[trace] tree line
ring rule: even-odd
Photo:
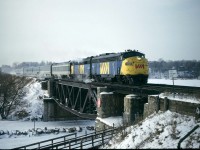
[[[11,65],[3,65],[0,67],[0,71],[5,72],[3,73],[7,73],[11,74],[9,73],[13,74],[12,73],[15,69],[19,69],[29,67],[35,67],[49,65],[53,64],[53,62],[49,61],[42,61],[40,62],[20,62],[22,63],[15,62]]]
[[[169,70],[174,69],[178,71],[185,71],[189,72],[194,75],[195,79],[196,78],[200,76],[200,61],[194,60],[186,60],[170,61],[165,61],[162,59],[157,60],[159,61],[149,61],[149,67],[152,71],[159,72],[165,72]]]
[[[161,72],[163,73],[167,71],[172,69],[176,69],[178,71],[186,71],[192,73],[194,77],[199,77],[200,75],[200,61],[194,60],[188,60],[166,61],[162,59],[157,60],[159,61],[149,61],[149,67],[152,71],[157,72]],[[40,62],[24,62],[20,63],[14,62],[12,66],[6,65],[2,65],[2,67],[0,70],[0,71],[9,73],[12,69],[19,69],[25,67],[34,67],[40,66],[49,65],[55,62],[46,61],[42,61]]]
[[[46,61],[42,61],[40,62],[28,62],[16,63],[18,62],[13,63],[12,68],[17,69],[25,67],[32,67],[43,66],[52,64],[54,62],[48,61],[44,62]]]

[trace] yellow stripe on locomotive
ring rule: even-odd
[[[84,65],[79,65],[79,74],[84,74]]]
[[[100,63],[100,74],[109,74],[109,62],[102,62],[104,63]]]
[[[75,66],[71,65],[71,74],[74,74],[74,67]]]
[[[148,62],[146,58],[143,58],[136,56],[134,57],[130,57],[123,60],[122,63],[120,74],[123,75],[140,75],[138,74],[148,75]]]

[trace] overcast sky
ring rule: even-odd
[[[111,52],[120,52],[129,49],[136,49],[146,54],[147,60],[157,60],[161,58],[165,60],[200,60],[200,0],[0,0],[0,66],[3,64],[11,65],[15,62],[33,61],[38,62],[45,61],[62,62],[74,59]]]

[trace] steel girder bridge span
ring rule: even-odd
[[[97,100],[97,87],[95,87],[90,84],[80,83],[76,82],[60,81],[52,80],[54,81],[50,81],[50,87],[52,94],[50,94],[51,96],[60,107],[69,112],[70,112],[75,115],[82,118],[95,119],[97,116],[97,108],[96,104]]]

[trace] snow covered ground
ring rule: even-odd
[[[0,120],[0,149],[9,149],[29,144],[49,139],[69,134],[71,134],[63,131],[63,128],[67,129],[75,127],[77,129],[81,127],[82,128],[82,132],[80,132],[76,131],[78,136],[86,134],[93,132],[92,130],[87,130],[86,127],[89,126],[94,126],[96,121],[92,120],[81,120],[59,121],[54,121],[44,122],[40,119],[43,113],[43,101],[41,97],[45,94],[46,95],[47,95],[46,91],[42,91],[41,88],[41,84],[35,80],[34,83],[26,86],[25,89],[27,91],[27,95],[25,96],[23,100],[28,102],[27,103],[26,107],[19,107],[15,110],[18,111],[24,109],[29,113],[29,115],[23,119],[17,120],[17,118],[14,114],[16,113],[14,112],[9,116],[9,120]],[[46,128],[49,130],[54,129],[58,129],[60,130],[59,134],[57,133],[43,134],[39,135],[35,133],[34,128],[35,126],[35,130],[43,130]],[[38,118],[38,121],[31,121],[33,117]],[[24,135],[19,135],[19,132],[24,133]]]
[[[78,134],[76,135],[79,136],[93,132],[92,130],[87,130],[86,127],[89,126],[94,126],[95,121],[91,120],[74,120],[72,121],[54,121],[48,122],[36,121],[34,126],[34,121],[0,121],[0,132],[3,131],[6,133],[4,135],[0,135],[0,149],[9,149],[34,143],[62,136],[66,135],[71,134],[63,130],[64,129],[74,128],[73,127],[77,128],[81,127],[83,131],[79,132],[77,131],[73,132]],[[48,130],[55,129],[59,129],[59,132],[38,134],[33,130],[35,125],[35,130],[45,130],[45,128]],[[22,135],[17,134],[21,132],[25,133],[27,134],[20,134]]]
[[[0,149],[8,149],[29,144],[40,141],[65,135],[70,133],[64,132],[38,135],[33,132],[33,128],[38,129],[36,128],[44,129],[45,127],[48,129],[60,129],[60,131],[64,128],[78,127],[82,127],[82,132],[77,132],[79,136],[93,131],[91,131],[86,129],[86,126],[95,126],[95,120],[86,120],[58,121],[44,122],[40,120],[36,121],[34,126],[34,121],[28,120],[34,117],[40,118],[43,112],[43,103],[41,97],[47,91],[42,91],[40,83],[35,81],[34,83],[26,87],[27,95],[24,100],[28,102],[27,107],[23,109],[27,109],[29,113],[29,116],[23,119],[19,120],[12,114],[9,118],[16,121],[0,120],[0,134],[4,132],[4,134],[0,136]],[[115,137],[110,143],[102,148],[127,148],[125,149],[137,148],[141,149],[146,148],[177,148],[178,141],[189,131],[196,125],[198,124],[194,117],[181,115],[173,112],[168,111],[166,112],[160,112],[149,117],[139,124],[126,129],[127,134],[126,138],[120,135]],[[183,142],[181,146],[184,148],[200,148],[200,128],[198,128],[193,135]],[[200,87],[200,80],[175,80],[175,85],[195,86]],[[172,84],[172,80],[158,79],[149,79],[148,83]],[[25,135],[16,135],[17,130],[28,133]],[[110,123],[109,119],[103,119],[103,121],[107,121]],[[117,123],[121,121],[121,117],[119,117]],[[18,110],[22,109],[22,108],[18,108]],[[115,120],[112,117],[111,120]]]
[[[165,112],[159,112],[157,115],[156,113],[150,116],[140,123],[136,125],[126,128],[127,136],[125,137],[120,134],[122,133],[119,133],[119,135],[114,137],[106,146],[100,148],[109,149],[149,149],[153,148],[158,149],[164,149],[169,148],[176,149],[178,144],[179,140],[198,124],[196,122],[194,117],[182,115],[179,114],[174,112],[167,111]],[[181,144],[181,148],[200,148],[200,126],[194,133]]]
[[[200,87],[200,80],[192,79],[194,80],[190,79],[192,80],[179,79],[175,79],[174,81],[174,85],[189,86]],[[169,79],[148,79],[148,83],[162,84],[173,85],[173,81]]]

